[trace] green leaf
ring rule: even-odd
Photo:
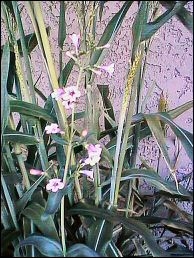
[[[59,84],[61,87],[65,87],[67,83],[67,82],[72,70],[75,63],[75,60],[71,59],[70,59],[63,69],[60,76],[59,80]]]
[[[87,246],[83,244],[76,244],[72,246],[68,249],[66,256],[69,257],[101,257],[100,255],[93,250]]]
[[[6,128],[6,129],[3,135],[3,138],[5,141],[6,142],[20,143],[26,145],[37,145],[35,144],[39,143],[39,138],[38,140],[35,136],[28,134],[16,131],[9,128]]]
[[[34,117],[43,119],[48,122],[52,123],[57,122],[55,117],[52,115],[51,115],[49,111],[44,108],[42,108],[38,106],[37,105],[22,101],[16,100],[11,100],[10,102],[10,106],[11,112],[18,112],[18,113]]]
[[[6,43],[3,49],[3,54],[1,60],[1,142],[2,140],[2,135],[8,123],[8,120],[10,111],[10,107],[8,98],[7,85],[8,75],[9,71],[10,55],[9,43]]]
[[[125,227],[128,229],[138,233],[139,234],[143,237],[147,246],[150,250],[153,256],[160,257],[165,257],[166,253],[156,242],[154,238],[146,226],[142,223],[132,218],[127,218],[129,219],[120,216],[115,212],[108,211],[100,208],[98,208],[95,206],[84,203],[78,203],[72,208],[68,211],[68,214],[71,215],[77,214],[83,216],[91,216],[106,220],[112,223],[116,224],[121,223]]]
[[[57,134],[52,134],[51,136],[52,140],[54,140],[57,144],[64,145],[68,145],[68,142],[62,138],[56,135]]]
[[[66,37],[66,28],[65,13],[65,3],[64,1],[60,1],[60,9],[59,24],[58,39],[58,44],[61,49],[63,49],[63,45]]]
[[[134,1],[125,1],[125,2],[119,12],[118,11],[112,19],[111,19],[101,37],[99,42],[97,46],[99,47],[111,42],[114,38],[117,32],[121,25],[126,14],[133,2]],[[92,57],[91,55],[90,65],[93,65],[97,63],[100,64],[101,60],[100,59],[101,56],[103,51],[105,50],[102,49],[100,49],[93,52]]]
[[[49,237],[57,241],[59,241],[59,239],[57,231],[52,217],[50,216],[48,216],[43,222],[41,219],[42,214],[43,216],[44,211],[44,207],[37,203],[33,203],[29,205],[22,211],[22,214],[29,219],[33,221],[33,222],[37,227],[44,235],[44,236]]]
[[[112,239],[113,229],[113,224],[105,220],[97,219],[97,221],[91,225],[90,229],[89,227],[89,232],[87,240],[87,245],[97,252],[103,256],[104,256],[105,253],[108,246],[108,245]]]
[[[191,12],[189,11],[184,7],[182,7],[178,13],[176,15],[177,17],[188,30],[192,33],[193,33],[193,16]],[[160,2],[165,8],[170,9],[174,6],[175,2],[176,1],[160,1]]]
[[[63,257],[63,254],[61,246],[58,242],[50,238],[43,236],[34,234],[28,237],[24,240],[22,240],[16,248],[14,254],[15,257],[21,257],[20,255],[19,248],[25,246],[32,245],[36,247],[40,253],[47,257]]]
[[[16,214],[20,215],[23,210],[27,204],[30,199],[31,199],[32,195],[42,181],[44,180],[45,176],[44,174],[43,176],[42,176],[31,186],[29,190],[27,190],[24,194],[16,203]]]
[[[181,10],[181,8],[187,3],[184,1],[177,1],[173,8],[172,8],[168,10],[156,19],[155,21],[148,23],[145,25],[144,26],[142,34],[141,41],[143,41],[147,40],[153,36],[160,28],[162,26],[170,19]]]

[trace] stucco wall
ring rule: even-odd
[[[155,87],[151,98],[146,107],[146,112],[156,111],[160,94],[162,88],[168,95],[169,109],[174,108],[192,99],[193,87],[193,56],[192,52],[193,44],[193,40],[192,36],[182,24],[174,17],[164,25],[157,33],[154,38],[149,54],[147,62],[147,69],[145,79],[145,94],[154,81],[160,88]],[[133,19],[137,10],[137,1],[129,11],[109,51],[103,64],[115,62],[115,70],[114,74],[111,78],[104,75],[96,80],[99,83],[110,84],[110,96],[116,112],[116,118],[118,119],[123,91],[125,84],[129,58],[131,53],[131,30]],[[57,42],[59,11],[59,1],[42,1],[42,7],[46,24],[51,27],[50,43],[57,69],[58,69],[58,51]],[[41,75],[41,77],[37,85],[47,96],[50,92],[48,82],[43,63],[37,47],[32,54],[32,66],[34,73],[34,82]],[[108,22],[119,9],[122,5],[124,1],[108,1],[105,6],[102,22],[98,22],[97,39],[99,38]],[[145,140],[141,143],[140,154],[153,165],[156,165],[158,157],[158,148],[153,139],[151,137],[149,140]],[[179,178],[192,172],[193,166],[182,148],[177,166],[177,171]],[[69,4],[66,20],[67,24],[67,34],[78,33],[78,23],[75,14],[73,5]],[[191,132],[193,131],[193,110],[189,110],[175,121],[185,129]],[[31,22],[24,7],[22,13],[22,17],[26,34],[33,31]],[[168,146],[170,150],[171,157],[173,157],[175,148],[173,135],[169,130],[168,137]],[[160,162],[160,167],[161,175],[165,177],[169,172],[164,162]],[[75,83],[77,78],[77,73],[75,70],[68,83],[71,84]],[[66,51],[72,46],[68,36],[63,50]],[[2,44],[6,37],[6,33],[2,29]],[[63,58],[65,64],[69,59],[64,53]],[[192,3],[189,3],[187,7],[192,12]],[[81,98],[81,107],[85,102],[84,97]],[[186,207],[189,211],[192,207]],[[165,10],[161,7],[161,12]]]

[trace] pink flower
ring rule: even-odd
[[[114,63],[111,64],[107,66],[98,66],[98,68],[105,71],[109,73],[109,74],[111,77],[114,71]]]
[[[30,169],[30,174],[32,175],[36,175],[40,176],[45,174],[46,173],[40,170],[32,169]]]
[[[80,35],[78,35],[74,34],[70,36],[71,39],[75,47],[76,51],[76,55],[78,55],[78,51],[80,44]]]
[[[89,177],[93,180],[94,179],[94,175],[93,170],[82,170],[79,172]]]
[[[92,155],[94,156],[91,156],[86,159],[85,160],[85,164],[88,165],[94,166],[96,164],[100,161],[101,157],[97,155]]]
[[[81,92],[78,90],[76,86],[71,86],[66,88],[65,89],[65,94],[63,96],[63,101],[62,103],[65,107],[67,109],[73,108],[75,101],[76,103],[77,97],[78,99],[81,95]]]
[[[61,99],[63,96],[65,92],[63,88],[58,88],[60,89],[54,90],[55,91],[51,94],[52,98],[55,98],[57,100]]]
[[[94,144],[90,144],[86,146],[86,148],[88,151],[88,157],[84,162],[85,164],[89,164],[89,165],[93,166],[100,161],[101,157],[102,148],[101,148],[100,144],[92,145]]]
[[[51,125],[47,125],[45,128],[46,134],[52,134],[61,133],[65,133],[62,131],[61,130],[58,125],[59,124],[52,123]]]
[[[61,182],[61,179],[54,178],[56,179],[50,179],[48,184],[46,186],[46,190],[49,191],[51,190],[52,192],[56,192],[60,189],[63,189],[65,185],[63,184],[65,183]]]
[[[65,107],[67,109],[72,109],[74,107],[75,103],[68,100],[63,101],[62,103]]]
[[[94,144],[90,144],[86,146],[86,148],[88,151],[88,153],[89,157],[95,155],[100,155],[102,151],[102,149],[100,145],[101,144],[92,145]]]
[[[84,129],[81,134],[82,137],[86,137],[88,133],[87,129]]]
[[[65,94],[63,96],[63,100],[69,100],[71,102],[75,102],[77,98],[79,98],[81,96],[81,92],[78,90],[76,86],[68,86],[70,87],[66,87],[65,90]]]

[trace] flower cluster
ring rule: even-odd
[[[78,97],[79,98],[81,96],[81,92],[78,90],[76,86],[70,86],[63,89],[61,88],[56,90],[51,94],[52,98],[55,98],[57,100],[62,100],[62,103],[65,107],[67,109],[73,108],[74,105]]]
[[[84,164],[88,165],[86,164],[88,164],[92,166],[93,166],[100,161],[101,157],[102,148],[101,148],[100,144],[92,145],[94,144],[89,144],[85,146],[87,147],[86,148],[88,151],[88,157],[89,158],[85,159]]]

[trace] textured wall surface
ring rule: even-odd
[[[148,113],[157,110],[158,102],[161,92],[161,88],[168,97],[169,109],[174,108],[192,99],[193,85],[193,56],[192,52],[193,44],[193,40],[192,36],[182,24],[174,17],[164,25],[157,33],[154,37],[147,61],[147,67],[144,84],[146,93],[148,88],[155,82],[158,87],[154,88],[151,98],[146,106],[145,111]],[[113,43],[103,64],[115,63],[115,71],[112,78],[104,76],[96,79],[96,82],[110,85],[110,96],[116,112],[116,117],[118,118],[121,105],[121,100],[126,80],[126,76],[128,69],[128,62],[131,52],[131,29],[133,20],[137,10],[137,3],[135,3],[129,11]],[[59,11],[59,1],[42,1],[42,7],[46,25],[51,27],[50,43],[57,69],[58,69],[58,51],[57,42]],[[41,75],[37,85],[47,96],[50,92],[48,82],[41,56],[37,47],[32,54],[32,66],[34,73],[34,82]],[[153,138],[144,140],[141,144],[140,153],[143,158],[150,162],[150,164],[156,166],[159,153],[158,148]],[[102,21],[97,23],[98,28],[97,33],[99,38],[108,22],[119,9],[122,5],[124,1],[109,1],[105,5]],[[191,162],[187,157],[184,150],[182,148],[177,165],[177,172],[180,179],[186,174],[192,173],[193,167]],[[67,34],[78,33],[78,24],[73,5],[69,4],[66,20],[67,24]],[[175,121],[185,129],[191,132],[193,131],[193,110],[189,110]],[[26,33],[31,33],[33,30],[31,22],[24,7],[22,13],[23,21]],[[176,142],[172,133],[168,131],[168,146],[170,149],[170,154],[173,159],[176,148]],[[165,177],[168,175],[168,170],[161,158],[160,167],[161,175]],[[77,78],[77,73],[75,70],[68,83],[71,84],[75,83]],[[69,50],[72,46],[68,36],[64,47],[64,51]],[[63,59],[64,65],[69,59],[64,52]],[[2,32],[2,43],[6,38],[6,34],[4,30]],[[192,12],[192,3],[189,3],[187,7]],[[81,105],[86,104],[83,96]],[[185,202],[185,208],[191,211],[191,207],[187,207]],[[164,12],[163,7],[160,12]]]

